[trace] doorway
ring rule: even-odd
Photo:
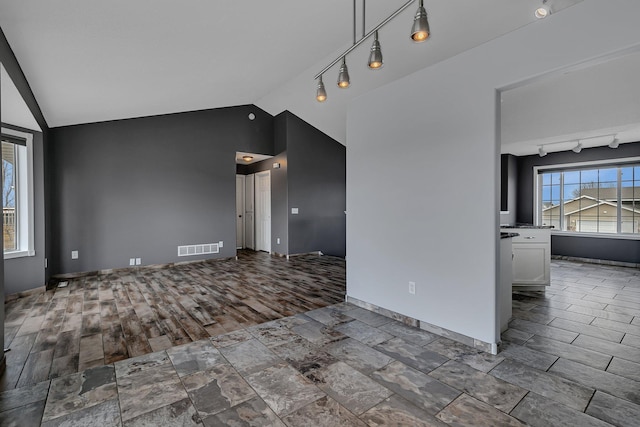
[[[256,226],[255,241],[256,250],[261,251],[271,252],[271,197],[270,170],[255,174],[255,222]]]

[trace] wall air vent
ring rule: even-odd
[[[215,254],[219,253],[219,243],[210,243],[208,244],[200,244],[192,245],[178,246],[178,257],[187,256],[192,256],[210,254]]]

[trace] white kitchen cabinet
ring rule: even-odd
[[[520,234],[512,239],[513,265],[513,286],[524,286],[542,290],[542,286],[548,286],[550,282],[551,235],[549,228],[519,228],[510,230]]]
[[[500,283],[497,294],[498,319],[499,329],[499,334],[508,329],[508,324],[512,317],[512,237],[500,238]]]

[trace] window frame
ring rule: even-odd
[[[24,149],[20,149],[20,144],[15,144],[19,147],[16,151],[16,195],[15,193],[17,216],[16,214],[17,230],[16,236],[17,248],[15,251],[3,252],[4,260],[25,257],[31,257],[36,255],[35,250],[34,189],[33,160],[33,134],[30,133],[2,127],[0,132],[3,136],[7,136],[9,140],[14,138],[25,142]]]
[[[533,167],[533,216],[535,225],[542,225],[542,199],[541,195],[542,183],[542,173],[554,171],[565,172],[569,169],[602,169],[608,167],[623,167],[632,164],[640,165],[640,157],[617,158],[579,162],[556,164],[542,165]],[[553,228],[551,231],[552,235],[595,238],[619,239],[632,240],[640,240],[640,233],[610,233],[567,231]],[[560,216],[562,215],[563,203],[560,202],[561,210]],[[620,192],[620,187],[617,191]],[[618,220],[618,227],[620,226]]]

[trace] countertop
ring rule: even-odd
[[[520,235],[519,233],[502,232],[501,231],[500,236],[501,239],[510,238],[516,237]]]
[[[517,224],[515,225],[501,225],[500,228],[503,229],[552,229],[555,227],[553,226],[539,226],[531,224]]]

